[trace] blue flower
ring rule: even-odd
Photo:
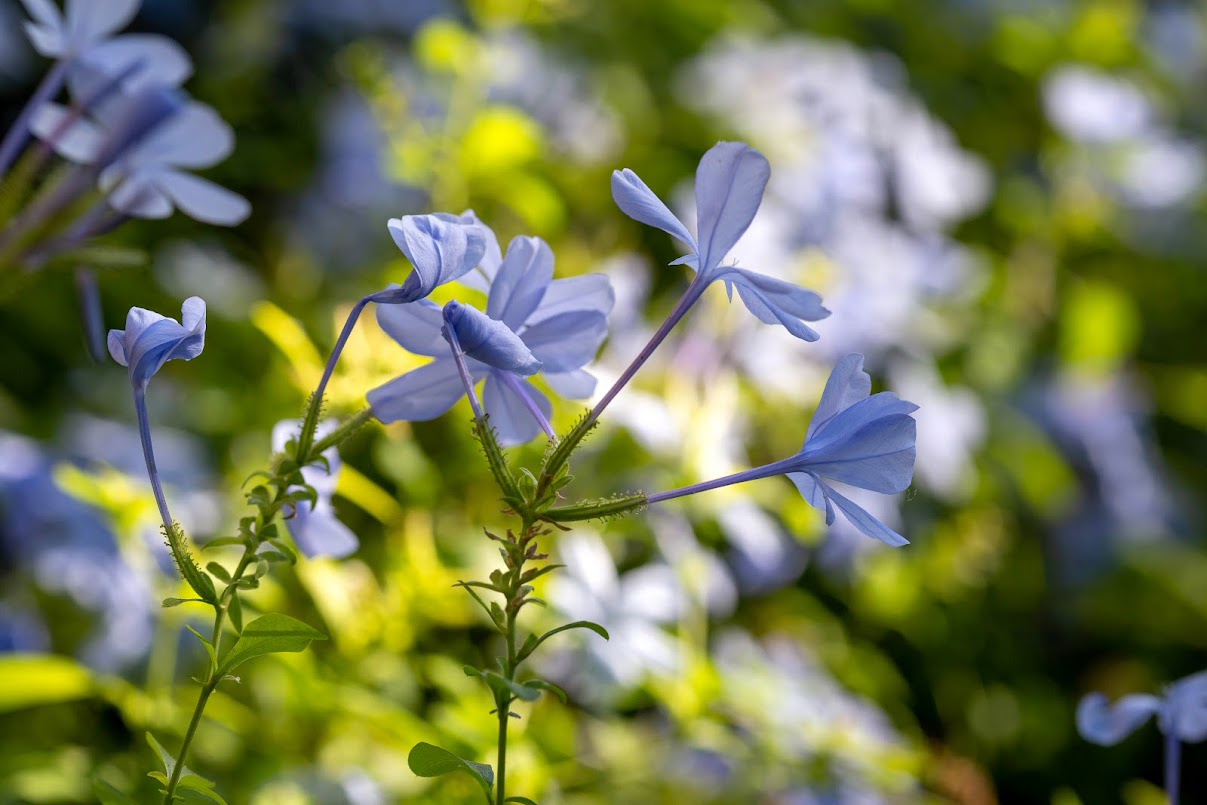
[[[328,471],[312,464],[302,468],[302,476],[306,483],[316,491],[317,499],[313,506],[307,501],[299,501],[285,515],[285,523],[295,544],[307,557],[323,557],[342,558],[354,553],[360,545],[356,535],[345,525],[336,518],[331,498],[334,493],[341,464],[337,448],[333,446],[321,454],[327,462]],[[278,452],[284,450],[289,439],[298,432],[302,420],[285,420],[276,424],[272,432],[272,450]],[[334,429],[335,423],[327,420],[317,427],[315,437],[321,440]]]
[[[140,106],[146,91],[120,94],[107,102],[94,104],[89,115],[83,117],[55,103],[44,103],[35,113],[29,126],[35,135],[53,145],[58,155],[75,162],[103,167],[98,180],[112,207],[129,216],[152,219],[166,218],[177,208],[196,220],[219,225],[235,225],[245,219],[251,210],[245,198],[187,171],[209,167],[225,159],[233,150],[234,136],[230,127],[213,109],[202,103],[189,101],[127,145],[111,160],[114,137],[130,125],[130,118]]]
[[[189,360],[200,355],[204,347],[205,325],[205,302],[199,297],[191,297],[182,304],[182,323],[141,308],[131,308],[127,317],[125,330],[110,329],[108,340],[109,353],[120,365],[128,367],[131,383],[138,390],[143,390],[152,376],[169,360],[178,359]]]
[[[708,482],[649,496],[648,501],[652,503],[758,478],[786,473],[812,507],[825,508],[827,524],[833,524],[836,506],[859,531],[896,547],[908,541],[833,488],[832,481],[884,494],[895,494],[907,489],[912,479],[915,456],[916,423],[910,415],[918,407],[887,391],[870,396],[871,379],[862,369],[863,355],[851,354],[841,359],[832,372],[807,432],[801,451],[790,458]]]
[[[1153,715],[1157,716],[1159,729],[1167,735],[1186,742],[1198,742],[1207,739],[1207,670],[1184,678],[1168,686],[1163,698],[1148,694],[1130,694],[1122,697],[1112,705],[1104,694],[1097,692],[1090,693],[1080,700],[1076,713],[1076,722],[1079,733],[1088,741],[1105,746],[1117,744],[1141,726]]]
[[[470,212],[463,216],[439,213],[390,219],[387,224],[391,235],[414,269],[402,286],[391,285],[392,294],[384,292],[375,300],[383,304],[411,303],[428,296],[438,286],[457,279],[478,266],[487,249],[487,231]]]
[[[691,286],[696,290],[691,302],[714,280],[723,280],[731,299],[733,286],[750,312],[765,323],[782,325],[794,335],[807,341],[817,341],[818,334],[802,322],[821,320],[829,315],[818,294],[781,280],[734,266],[722,266],[721,262],[749,226],[760,204],[770,171],[766,157],[743,143],[720,142],[702,156],[696,173],[697,237],[693,237],[687,228],[631,169],[614,171],[611,182],[613,196],[620,209],[635,220],[661,229],[689,246],[692,252],[673,262],[686,264],[698,272]]]
[[[462,345],[472,383],[484,379],[483,404],[504,445],[527,443],[543,429],[539,415],[547,422],[553,411],[547,397],[521,378],[541,368],[550,387],[571,399],[591,396],[595,379],[581,368],[592,359],[606,335],[606,316],[615,300],[607,278],[599,274],[553,280],[553,253],[541,238],[519,236],[510,242],[505,260],[491,260],[498,250],[490,233],[480,271],[469,275],[467,284],[487,285],[488,299],[485,314],[461,304],[451,306],[448,320]],[[382,422],[431,420],[448,410],[466,392],[448,345],[440,332],[446,321],[441,308],[425,299],[411,304],[379,306],[377,316],[382,328],[410,352],[435,357],[434,361],[369,392],[368,398],[374,413]]]

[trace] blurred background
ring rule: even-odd
[[[756,321],[715,288],[612,407],[574,466],[573,496],[671,488],[780,458],[797,450],[831,364],[848,351],[864,352],[876,385],[919,403],[916,483],[904,496],[860,500],[913,543],[894,550],[819,517],[782,478],[733,487],[557,536],[549,547],[566,568],[543,579],[535,624],[590,617],[610,629],[612,642],[574,631],[537,654],[536,670],[569,691],[570,704],[540,700],[514,728],[508,786],[547,805],[601,803],[1161,803],[1161,738],[1152,724],[1113,749],[1077,737],[1073,709],[1083,693],[1149,691],[1207,666],[1207,349],[1207,194],[1207,12],[1193,0],[812,0],[466,0],[146,0],[131,29],[169,34],[196,60],[190,93],[215,107],[237,132],[235,155],[205,175],[251,199],[251,219],[230,231],[175,218],[127,224],[106,241],[146,251],[146,266],[101,276],[106,327],[121,327],[130,305],[176,315],[183,297],[201,294],[210,306],[205,354],[159,372],[148,399],[173,511],[196,542],[231,533],[242,512],[239,483],[268,460],[272,425],[299,414],[351,303],[409,270],[384,227],[389,216],[472,207],[499,235],[538,234],[553,246],[558,276],[606,271],[618,291],[609,339],[592,371],[608,384],[636,353],[685,286],[676,243],[622,215],[610,199],[609,172],[630,166],[678,212],[690,209],[695,162],[718,139],[743,139],[769,157],[773,175],[757,219],[734,252],[742,265],[818,289],[832,313],[812,346]],[[69,274],[48,274],[0,308],[0,803],[86,803],[91,774],[151,797],[149,729],[174,748],[194,702],[202,610],[159,608],[161,597],[182,594],[160,541],[123,369],[87,359]],[[491,762],[495,725],[486,689],[460,672],[498,650],[483,619],[453,580],[484,576],[498,557],[479,529],[503,524],[462,404],[435,422],[367,428],[345,447],[334,510],[361,538],[354,556],[283,568],[244,605],[292,613],[332,636],[301,654],[266,657],[212,698],[190,762],[233,803],[478,802],[481,794],[468,775],[421,781],[406,769],[406,752],[421,739]],[[364,318],[331,385],[330,411],[355,412],[367,389],[420,364]],[[17,0],[0,0],[0,128],[8,125],[48,65],[25,44]],[[1185,748],[1183,802],[1207,802],[1207,744]],[[554,425],[569,426],[582,404],[559,401]],[[532,467],[542,454],[537,443],[513,454]]]

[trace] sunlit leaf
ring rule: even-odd
[[[229,673],[243,663],[253,658],[273,653],[302,651],[314,640],[327,639],[324,634],[302,622],[280,613],[271,613],[257,618],[245,626],[238,640],[223,659],[220,673]]]

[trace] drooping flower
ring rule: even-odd
[[[183,303],[181,322],[141,308],[131,308],[127,317],[125,330],[110,329],[108,336],[109,352],[117,363],[128,368],[131,383],[137,390],[145,389],[150,378],[169,360],[178,359],[189,360],[201,354],[204,346],[205,326],[205,302],[199,297],[190,297]]]
[[[1207,739],[1207,670],[1184,678],[1165,688],[1164,698],[1149,694],[1130,694],[1123,696],[1113,704],[1101,692],[1093,692],[1083,697],[1077,706],[1076,717],[1077,729],[1084,739],[1099,745],[1110,746],[1119,743],[1156,714],[1160,731],[1181,741],[1198,742]]]
[[[541,238],[519,236],[510,242],[505,260],[492,261],[491,234],[479,272],[468,275],[470,283],[488,286],[488,303],[484,314],[459,303],[448,312],[461,344],[472,383],[485,379],[482,403],[503,444],[521,444],[536,436],[552,412],[548,399],[523,378],[540,368],[552,389],[573,399],[591,395],[595,380],[581,368],[592,359],[606,335],[606,315],[615,299],[605,276],[595,275],[553,280],[553,253]],[[411,353],[435,357],[433,361],[369,392],[368,398],[376,417],[385,422],[430,420],[450,409],[465,391],[449,347],[440,332],[446,320],[441,308],[425,299],[414,303],[378,307],[378,320],[383,329]]]
[[[352,554],[360,545],[355,534],[337,518],[331,501],[341,464],[337,448],[333,446],[321,454],[327,463],[328,471],[314,465],[308,465],[302,469],[303,480],[316,492],[317,498],[314,505],[305,500],[297,502],[286,512],[285,523],[294,542],[305,556],[342,558]],[[272,432],[272,448],[274,452],[282,452],[290,438],[298,432],[301,420],[285,420],[276,424]],[[335,428],[333,420],[318,424],[315,436],[321,440]]]
[[[723,280],[732,299],[733,286],[750,312],[765,323],[782,325],[794,335],[807,341],[816,341],[819,335],[803,322],[822,320],[829,315],[818,294],[779,279],[734,266],[722,266],[721,262],[750,225],[759,206],[770,174],[769,164],[764,156],[744,143],[720,142],[702,156],[696,174],[697,233],[694,237],[688,229],[631,169],[614,171],[611,182],[614,199],[622,211],[639,222],[661,229],[691,247],[691,253],[674,261],[688,265],[697,272],[692,284],[695,291],[688,305],[713,281]]]
[[[912,479],[915,456],[916,422],[910,415],[918,407],[886,391],[870,396],[871,379],[862,369],[863,355],[851,354],[840,360],[830,375],[800,451],[792,457],[719,479],[649,496],[647,501],[652,503],[758,478],[786,473],[812,507],[826,510],[826,524],[833,524],[836,506],[853,526],[863,533],[895,547],[909,542],[834,488],[836,482],[884,494],[896,494],[907,489]]]
[[[384,303],[410,303],[426,297],[438,286],[457,279],[476,267],[483,258],[487,245],[486,230],[470,212],[468,218],[445,213],[406,216],[388,221],[388,228],[396,244],[415,268],[401,286],[390,286],[397,291],[391,296],[383,296],[378,301]]]
[[[114,208],[133,217],[156,219],[169,217],[175,208],[200,221],[220,225],[234,225],[245,219],[251,210],[246,199],[210,181],[191,174],[185,170],[211,167],[224,159],[233,151],[234,137],[231,128],[210,106],[189,100],[178,111],[148,131],[115,158],[108,157],[106,146],[115,131],[128,124],[131,107],[139,95],[123,93],[120,97],[95,105],[88,116],[78,116],[67,108],[53,103],[44,104],[34,115],[30,125],[34,134],[50,143],[63,158],[83,164],[103,163],[98,182]]]

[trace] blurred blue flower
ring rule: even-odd
[[[1104,694],[1095,692],[1086,695],[1079,702],[1076,713],[1077,730],[1086,740],[1099,745],[1108,746],[1117,744],[1141,726],[1153,715],[1157,716],[1158,726],[1162,732],[1181,741],[1198,742],[1207,739],[1207,670],[1184,678],[1168,686],[1163,698],[1148,694],[1129,694],[1122,697],[1112,705]]]
[[[696,173],[697,237],[693,237],[686,227],[631,169],[613,171],[611,184],[614,199],[622,211],[639,222],[661,229],[689,246],[693,253],[675,260],[696,269],[693,302],[713,280],[724,280],[730,299],[735,285],[744,304],[759,320],[769,324],[780,324],[797,337],[807,341],[818,340],[818,334],[802,322],[822,320],[829,315],[818,294],[778,279],[734,266],[722,266],[721,262],[750,225],[759,206],[770,174],[769,164],[764,156],[744,143],[720,142],[702,156]]]
[[[110,329],[108,340],[109,353],[120,365],[128,367],[131,384],[140,391],[144,389],[152,376],[170,359],[190,360],[202,353],[204,345],[205,325],[205,302],[199,297],[191,297],[182,304],[182,324],[154,312],[135,307],[129,310],[125,330]]]
[[[832,487],[835,481],[882,494],[894,494],[904,491],[911,483],[915,458],[916,422],[910,415],[918,407],[887,391],[870,396],[871,379],[863,370],[863,355],[851,354],[839,361],[828,380],[800,451],[790,458],[711,481],[649,496],[648,501],[652,503],[772,475],[787,474],[811,506],[825,509],[827,525],[835,521],[835,505],[858,531],[894,546],[906,544],[907,540]]]
[[[210,167],[226,158],[233,151],[234,137],[231,127],[209,106],[195,101],[184,102],[180,108],[111,158],[107,156],[114,134],[126,126],[141,93],[122,93],[114,98],[93,105],[86,117],[56,103],[45,103],[34,113],[30,126],[35,135],[52,145],[60,156],[76,163],[103,166],[98,181],[113,208],[133,217],[156,219],[169,217],[175,208],[198,220],[216,225],[234,225],[246,219],[251,207],[243,197],[184,170]],[[105,80],[99,73],[91,78],[91,83]]]
[[[571,398],[585,398],[593,392],[595,379],[581,368],[592,359],[607,334],[607,314],[615,300],[606,277],[597,274],[553,280],[553,253],[541,238],[519,236],[512,240],[503,260],[492,232],[482,227],[489,236],[477,271],[466,275],[465,285],[488,288],[486,315],[460,304],[451,309],[472,383],[484,378],[483,405],[505,446],[528,442],[542,430],[536,412],[547,421],[553,411],[548,399],[531,384],[518,378],[542,368],[544,379],[558,393]],[[375,416],[384,421],[431,419],[449,410],[465,391],[449,349],[440,332],[444,323],[441,308],[426,299],[412,304],[379,306],[377,316],[383,329],[410,352],[437,359],[368,393]],[[510,359],[520,370],[503,368],[501,327],[513,333],[538,363],[535,367],[511,343]],[[496,334],[486,339],[488,328]]]
[[[286,515],[284,521],[295,544],[307,557],[323,557],[342,558],[354,553],[360,545],[356,535],[336,518],[331,499],[334,493],[341,463],[337,448],[333,446],[321,454],[327,462],[328,471],[312,464],[302,468],[304,481],[316,491],[317,499],[313,506],[307,501],[299,501]],[[272,432],[272,449],[274,453],[283,451],[289,439],[299,431],[302,420],[285,420],[276,424]],[[334,429],[336,422],[326,420],[317,427],[315,437],[321,440]]]

